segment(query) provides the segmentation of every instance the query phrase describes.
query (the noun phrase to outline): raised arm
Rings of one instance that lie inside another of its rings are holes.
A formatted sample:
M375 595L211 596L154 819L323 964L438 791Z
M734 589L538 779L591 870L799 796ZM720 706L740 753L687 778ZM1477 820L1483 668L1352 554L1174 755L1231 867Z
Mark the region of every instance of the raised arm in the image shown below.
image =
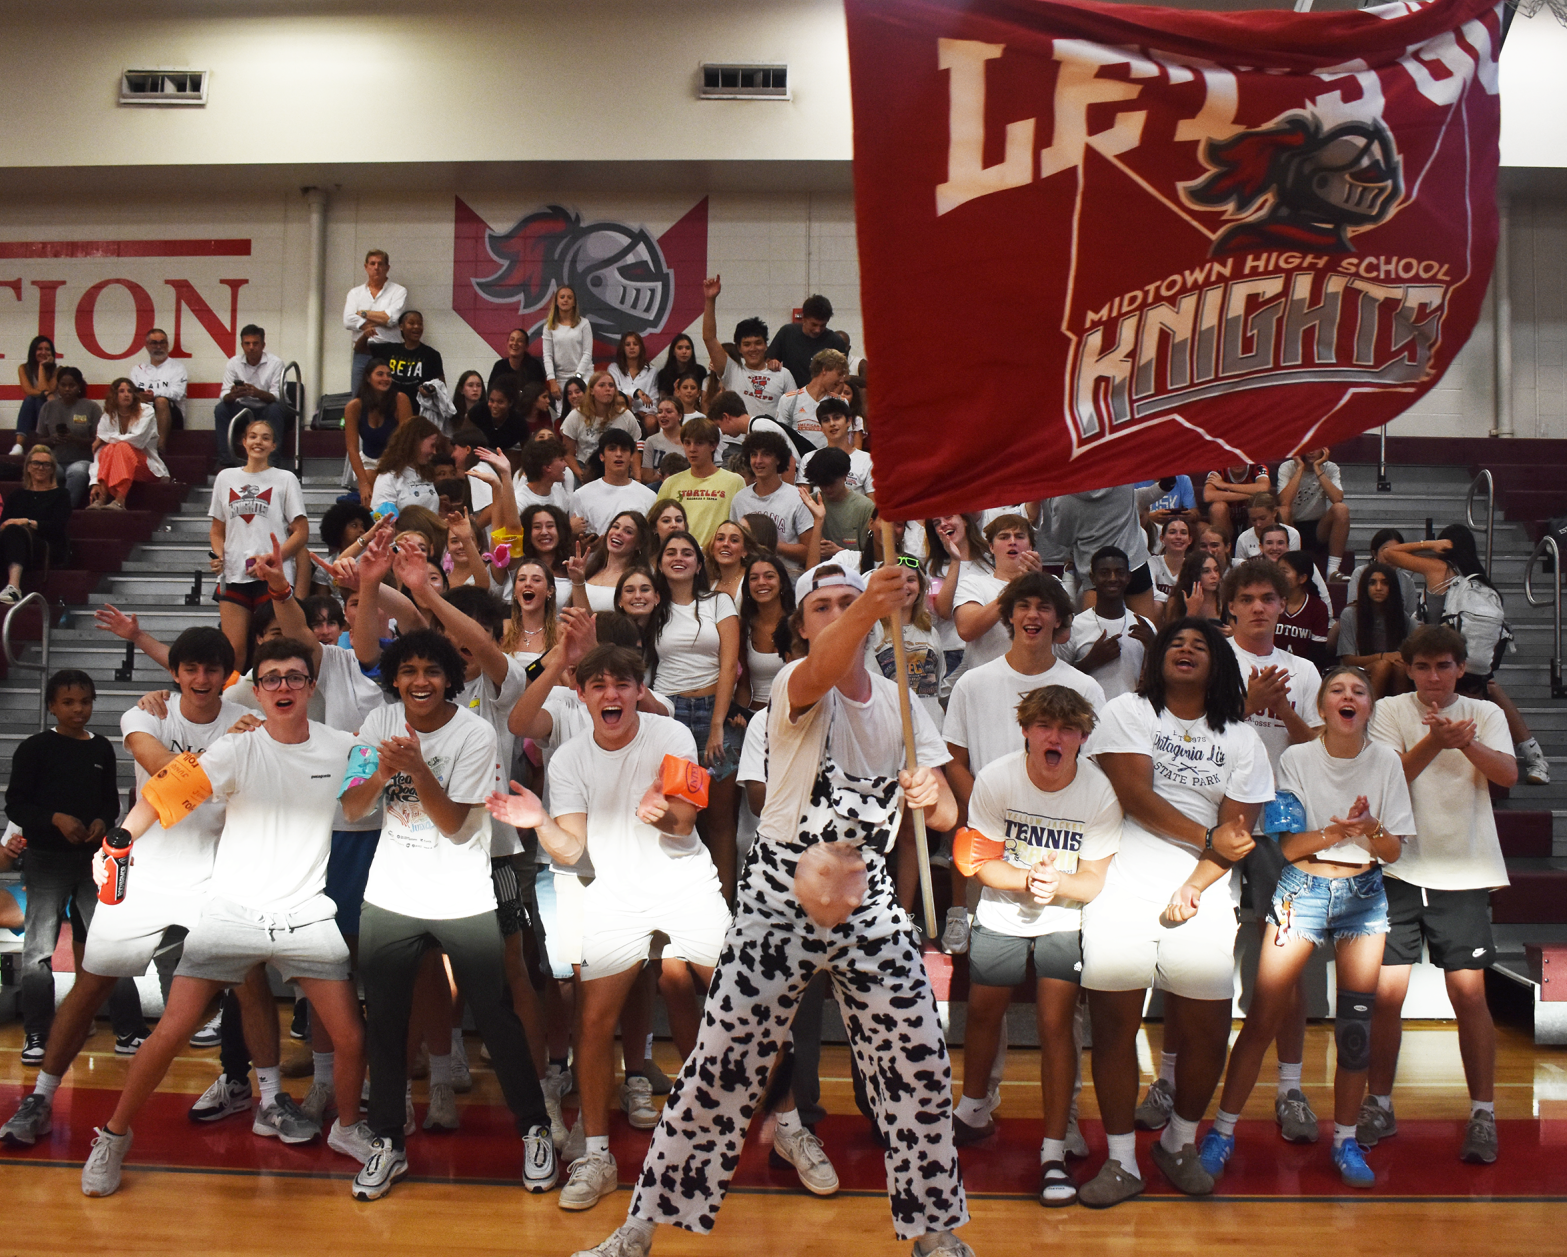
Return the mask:
M252 575L267 584L272 599L277 622L285 637L309 650L311 669L319 677L323 647L310 629L302 605L295 598L283 568L283 551L275 535L271 553L256 557L252 565Z
M728 356L723 347L719 337L716 318L716 300L721 291L721 275L703 280L704 309L702 325L702 336L713 371L721 376L728 361Z
M451 606L429 580L427 563L422 553L411 547L405 547L394 555L394 569L398 578L413 597L415 604L439 620L450 640L459 648L467 648L478 661L482 672L493 685L500 686L508 675L509 659L488 631L464 613Z
M863 664L864 640L880 619L896 614L902 603L905 586L900 567L884 566L875 569L866 579L867 587L836 621L827 626L810 645L810 653L789 676L788 695L791 710L798 712L813 706L846 676L858 660Z
M164 669L168 669L169 647L139 628L138 617L121 612L109 603L94 613L94 619L97 627L131 643L152 661Z

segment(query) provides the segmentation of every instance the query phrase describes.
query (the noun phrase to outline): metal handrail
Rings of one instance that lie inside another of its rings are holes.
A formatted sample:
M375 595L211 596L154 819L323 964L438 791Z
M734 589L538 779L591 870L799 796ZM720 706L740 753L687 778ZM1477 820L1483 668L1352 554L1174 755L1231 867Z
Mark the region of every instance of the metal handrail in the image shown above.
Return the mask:
M293 468L296 474L302 474L302 431L306 418L303 412L305 405L305 391L302 370L297 361L290 361L284 366L282 379L285 383L291 371L298 386L300 409L295 412L293 428Z
M1485 570L1488 576L1492 569L1495 504L1495 488L1494 477L1489 469L1482 469L1471 482L1465 504L1465 517L1467 526L1472 530L1479 528L1474 513L1475 496L1482 483L1486 486L1487 497L1485 532L1486 536L1485 553Z
M1524 577L1524 591L1527 602L1533 607L1544 607L1548 602L1536 597L1533 588L1533 577L1536 565L1541 556L1547 552L1552 556L1554 593L1551 603L1554 607L1554 648L1550 666L1552 698L1567 697L1563 684L1562 577L1562 554L1554 537L1547 534L1534 549L1526 565Z
M52 619L48 603L41 593L33 592L11 606L6 613L0 629L0 643L9 668L38 668L40 673L39 686L39 728L41 732L48 727L46 689L49 665ZM12 649L11 638L12 623L17 613L34 603L39 605L42 623L40 663L33 664L22 661Z
M1378 470L1376 488L1377 492L1393 492L1393 486L1387 475L1388 466L1387 459L1387 441L1388 435L1387 426L1384 422L1380 430L1380 444Z

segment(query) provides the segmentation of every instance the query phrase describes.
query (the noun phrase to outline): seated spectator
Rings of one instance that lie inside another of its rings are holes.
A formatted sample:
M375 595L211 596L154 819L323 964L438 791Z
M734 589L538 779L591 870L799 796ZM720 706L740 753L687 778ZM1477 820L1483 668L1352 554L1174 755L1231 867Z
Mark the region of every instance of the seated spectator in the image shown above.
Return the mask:
M703 392L703 376L696 373L690 373L676 379L671 395L680 408L683 422L692 418L705 417L706 412L701 409ZM718 382L719 376L709 376L709 382Z
M822 401L834 394L847 375L847 364L844 355L836 349L823 349L810 360L809 369L811 373L809 382L802 388L785 393L778 403L777 414L778 421L793 429L819 449L827 443L818 420L817 410Z
M1155 637L1154 625L1131 610L1125 599L1130 573L1126 554L1115 547L1105 546L1091 556L1089 571L1096 595L1094 603L1073 619L1070 638L1056 653L1098 682L1108 700L1136 690L1142 676L1144 653Z
M309 628L318 642L325 646L341 646L346 648L350 645L348 635L349 623L341 605L336 598L330 595L313 595L302 600L301 605Z
M694 343L687 333L679 333L670 343L664 364L659 368L656 377L657 397L672 396L676 381L683 376L692 375L696 378L699 390L705 382L706 370L697 362Z
M1249 527L1235 534L1232 559L1233 566L1262 553L1262 536L1265 529L1280 526L1285 528L1288 539L1287 551L1301 549L1299 531L1281 520L1278 500L1270 493L1263 492L1254 496L1245 509Z
M542 432L558 436L556 419L552 411L547 387L540 383L528 383L521 387L514 410L523 419L530 437Z
M0 603L10 605L22 600L21 583L24 571L39 568L47 561L57 566L62 565L68 550L67 532L72 508L69 492L59 484L55 456L47 446L35 444L25 456L22 488L7 490L0 518L0 557L7 566L7 584L0 591Z
M57 466L62 469L73 508L79 508L85 503L92 453L92 444L103 407L85 397L86 386L81 372L74 367L61 366L56 373L56 396L42 407L38 420L36 443L52 449Z
M1149 566L1154 583L1155 602L1161 617L1174 589L1178 575L1188 554L1193 550L1192 524L1184 515L1176 514L1165 520L1160 533L1162 552L1150 557Z
M547 380L543 364L539 359L529 353L529 333L525 328L517 327L508 332L506 355L496 361L490 370L487 385L492 384L501 376L508 375L519 382L519 387L536 384L547 387Z
M1390 562L1389 554L1392 547L1403 545L1405 539L1399 530L1392 528L1383 528L1373 534L1368 545L1368 558L1350 574L1349 582L1352 590L1357 590L1366 568L1373 561L1395 568L1405 609L1419 622L1420 616L1421 597L1413 572L1398 567Z
M1393 569L1385 564L1375 562L1365 565L1355 587L1355 597L1345 606L1338 623L1336 649L1339 662L1364 669L1370 679L1374 698L1401 693L1409 687L1409 678L1399 647L1416 627L1416 620L1406 609L1400 584Z
M561 423L561 439L566 451L567 463L581 485L600 474L595 458L602 437L609 427L618 428L631 437L634 451L636 441L642 437L641 428L607 372L595 372L588 382L588 393Z
M1190 527L1195 527L1201 518L1190 477L1184 474L1137 483L1141 521L1146 529L1162 530L1164 524L1175 518L1184 518Z
M579 376L572 376L560 385L561 400L557 403L559 415L562 420L574 410L579 409L587 392L586 378Z
M1138 515L1135 488L1129 484L1057 497L1051 500L1051 536L1070 548L1074 567L1081 581L1091 573L1093 555L1105 547L1114 547L1128 556L1129 580L1124 599L1129 607L1144 618L1151 618L1157 610L1153 589L1153 578L1148 565L1148 546ZM1093 589L1079 589L1079 598L1085 607L1093 606Z
M848 404L838 397L825 398L817 407L816 420L826 447L838 448L850 456L850 470L845 482L850 489L870 497L874 496L874 487L871 455L856 445L852 428L853 423ZM814 452L804 456L801 466L802 472L815 456Z
M741 453L742 445L751 433L771 432L783 439L789 452L789 458L782 472L783 479L793 484L796 464L794 456L813 450L814 445L773 418L750 415L746 401L738 393L725 390L713 395L707 403L707 415L718 427L723 439L716 461L721 465L744 476L749 476L749 469Z
M943 698L947 697L962 668L966 646L953 621L954 597L965 563L988 563L988 551L975 516L957 514L925 520L922 538L930 601L936 630L944 651L945 677Z
M153 327L147 332L145 342L149 360L131 369L130 378L136 387L139 400L155 409L160 449L167 445L169 432L175 428L184 428L182 409L187 397L188 378L185 366L171 357L169 339L164 329Z
M847 480L852 467L850 456L841 449L823 448L813 457L806 481L818 491L820 502L825 512L820 528L822 560L832 559L840 550L865 551L869 546L870 522L875 505L868 497L848 487Z
M214 431L219 467L236 465L243 460L238 451L236 427L240 428L252 417L262 418L272 427L274 436L273 464L277 465L287 460L282 451L291 416L281 399L284 364L280 358L265 350L265 330L253 323L242 328L240 338L242 352L228 361L220 388L221 397L214 407Z
M1219 562L1221 573L1228 570L1231 565L1229 542L1224 533L1207 523L1198 525L1195 549L1211 555Z
M390 366L384 362L372 362L364 372L356 396L347 403L344 413L344 439L348 464L359 492L361 503L367 506L373 505L372 494L375 473L393 433L415 414L408 396L396 389Z
M606 369L633 412L640 419L652 413L657 396L656 371L648 360L645 344L637 332L627 332L621 336L615 356Z
M683 448L680 442L680 431L683 420L679 404L672 397L661 397L655 405L655 428L642 444L640 463L640 477L644 483L655 484L663 479L662 465L665 458L671 455L683 455Z
M1227 542L1243 528L1247 518L1246 509L1254 495L1271 491L1272 484L1265 467L1254 464L1243 464L1208 473L1204 486L1204 504L1210 524L1224 536Z
M574 552L570 519L558 508L548 504L534 504L521 511L520 524L523 540L520 553L514 549L511 562L514 569L524 558L536 562L550 573L555 583L556 606L569 606L572 595L569 562Z
M1222 627L1224 614L1220 601L1220 588L1224 570L1219 559L1212 554L1195 549L1187 555L1165 608L1164 623L1168 625L1181 618L1192 617L1204 619Z
M1305 451L1300 458L1286 459L1278 468L1277 493L1282 521L1307 531L1328 548L1327 577L1328 581L1347 581L1347 575L1340 570L1350 527L1350 513L1344 498L1341 473L1337 464L1327 460L1328 448Z
M779 362L798 384L809 378L816 355L827 349L844 355L848 349L847 338L827 326L833 314L831 302L824 296L815 293L802 302L800 323L786 323L778 330L767 350L767 359ZM843 365L847 374L847 359Z
M591 322L581 315L574 289L568 285L561 285L555 289L542 334L543 372L553 398L564 398L564 383L573 378L586 378L594 373L593 349L594 333Z
M583 520L587 532L595 537L601 536L617 513L629 510L644 514L655 502L655 492L630 477L636 454L637 438L617 426L605 430L598 440L598 452L603 468L603 477L585 484L573 495L572 512Z
M1328 604L1311 588L1315 567L1306 552L1295 550L1281 555L1276 564L1284 574L1289 590L1275 630L1274 641L1276 648L1286 650L1322 669L1329 663L1328 636L1333 618Z
M520 446L528 437L528 423L526 417L519 412L516 376L500 375L491 380L488 388L486 405L469 412L467 425L477 428L482 435L485 447L500 450Z
M687 419L682 428L681 438L684 454L690 465L688 470L666 477L658 492L658 500L671 499L680 504L699 549L711 540L719 525L729 518L729 508L734 498L746 485L741 477L718 466L714 459L721 439L717 426L706 418ZM649 517L657 530L657 514Z
M469 370L462 373L452 393L452 399L455 411L452 421L453 431L462 427L468 420L469 413L475 409L484 409L487 398L487 388L484 376L476 370Z
M1263 526L1261 534L1260 556L1276 563L1281 561L1286 554L1291 552L1292 530L1281 522ZM1309 570L1309 584L1319 598L1331 609L1328 589L1314 563ZM1237 559L1231 566L1238 566L1243 560ZM1249 530L1243 537L1252 535Z
M11 456L21 456L25 450L24 437L35 431L42 408L56 393L58 368L56 351L51 338L39 335L31 339L25 360L16 368L23 399L17 415L17 438Z
M797 385L795 377L785 370L773 370L768 365L768 328L760 318L746 318L736 325L734 339L740 361L736 361L718 339L716 316L716 300L722 289L720 275L703 281L703 291L705 300L702 333L713 370L721 379L722 387L743 397L751 414L776 417L779 400Z
M523 444L520 456L520 469L512 482L519 513L534 504L552 504L564 513L569 513L572 505L572 493L565 482L568 469L565 448L559 440L548 432L542 432Z
M433 459L445 439L433 423L416 416L401 423L389 439L379 462L368 505L375 515L395 514L410 506L420 506L433 512L438 508L439 496L434 486Z
M138 401L135 385L127 378L121 377L109 384L105 412L100 419L93 449L95 457L88 477L92 486L90 508L125 509L126 498L134 481L169 480L169 473L158 454L158 431L154 406Z
M406 396L415 407L419 406L421 390L437 379L444 383L444 364L440 353L423 342L424 322L422 311L404 310L398 318L397 329L401 337L401 344L378 342L369 346L372 361L386 361L392 372L395 387Z

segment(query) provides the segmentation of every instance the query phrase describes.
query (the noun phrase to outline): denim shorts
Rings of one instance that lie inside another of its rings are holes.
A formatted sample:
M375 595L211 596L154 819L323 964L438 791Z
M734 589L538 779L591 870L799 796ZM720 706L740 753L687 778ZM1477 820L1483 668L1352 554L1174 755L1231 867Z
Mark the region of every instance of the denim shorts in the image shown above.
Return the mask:
M1387 902L1380 865L1352 877L1330 878L1307 874L1291 863L1280 874L1269 918L1277 927L1281 936L1321 944L1330 936L1335 940L1383 934L1389 931Z
M734 775L738 769L739 757L744 738L744 730L734 728L726 722L724 729L724 757L718 766L707 765L705 758L705 750L710 733L716 699L714 695L692 697L676 695L672 697L675 718L691 731L696 742L699 762L707 769L714 780L724 780Z

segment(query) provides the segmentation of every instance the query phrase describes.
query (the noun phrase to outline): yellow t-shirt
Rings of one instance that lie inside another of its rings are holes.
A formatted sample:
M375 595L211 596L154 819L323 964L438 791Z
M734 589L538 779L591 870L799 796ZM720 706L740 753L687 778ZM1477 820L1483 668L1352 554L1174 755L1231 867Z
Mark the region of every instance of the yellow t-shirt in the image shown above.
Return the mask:
M745 481L738 474L720 469L705 478L698 478L688 469L667 478L660 487L657 500L675 500L683 507L689 530L703 547L711 541L718 527L729 519L731 502L745 486Z

